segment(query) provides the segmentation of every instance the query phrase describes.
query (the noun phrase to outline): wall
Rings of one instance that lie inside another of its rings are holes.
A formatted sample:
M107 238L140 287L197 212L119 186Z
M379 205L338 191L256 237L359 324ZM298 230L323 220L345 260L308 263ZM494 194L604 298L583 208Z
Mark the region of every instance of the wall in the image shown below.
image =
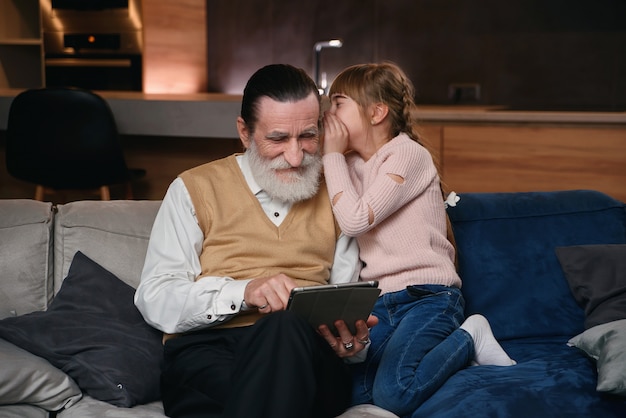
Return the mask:
M247 79L259 66L275 62L287 62L312 71L313 61L312 47L316 41L340 38L345 42L341 49L322 50L321 69L331 81L338 71L348 65L366 61L392 60L401 65L417 86L419 103L449 104L448 88L451 83L478 83L481 87L479 104L494 104L533 108L576 108L602 110L626 110L626 3L622 0L486 0L469 2L464 0L313 0L302 2L287 0L271 0L252 2L244 0L207 0L208 91L240 94Z

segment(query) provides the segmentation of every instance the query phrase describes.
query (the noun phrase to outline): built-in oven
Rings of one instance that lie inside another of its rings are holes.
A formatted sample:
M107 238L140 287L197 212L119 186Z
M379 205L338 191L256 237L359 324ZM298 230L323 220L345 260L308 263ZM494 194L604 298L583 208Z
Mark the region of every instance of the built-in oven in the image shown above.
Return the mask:
M142 53L143 47L141 9L141 0L43 0L43 13L45 72L46 86L72 86L95 90L141 91L143 67Z

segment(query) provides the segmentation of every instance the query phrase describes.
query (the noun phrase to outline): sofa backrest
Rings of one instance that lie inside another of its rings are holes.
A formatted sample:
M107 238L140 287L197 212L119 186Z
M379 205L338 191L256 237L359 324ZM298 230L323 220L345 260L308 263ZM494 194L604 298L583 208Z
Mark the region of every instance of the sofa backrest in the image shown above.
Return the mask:
M59 205L54 224L54 292L58 291L64 278L66 277L73 258L76 252L80 251L130 285L136 288L138 286L153 222L160 205L161 201L140 201L121 200L117 201L80 201Z
M475 193L461 194L457 205L448 209L457 242L460 274L463 281L462 291L466 299L466 314L483 313L489 320L495 335L500 339L552 336L573 336L583 331L584 312L575 302L555 253L555 247L590 244L626 244L626 208L624 204L602 193L584 190L517 193Z
M51 263L53 236L52 238L53 219L52 204L26 199L0 200L0 319L10 316L17 316L36 311L44 310L53 296L52 279L53 271Z

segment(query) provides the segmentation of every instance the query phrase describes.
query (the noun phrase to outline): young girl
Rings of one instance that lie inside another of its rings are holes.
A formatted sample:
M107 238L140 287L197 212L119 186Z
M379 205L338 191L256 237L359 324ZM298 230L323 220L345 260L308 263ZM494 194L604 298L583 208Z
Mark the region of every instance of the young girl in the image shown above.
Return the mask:
M430 396L455 372L471 364L508 366L514 364L494 338L487 320L482 315L473 315L464 322L464 300L460 291L461 281L455 267L455 248L447 236L447 218L439 176L430 154L420 143L417 128L413 86L401 69L391 63L357 65L347 68L338 75L330 89L331 108L324 115L323 162L327 186L336 219L346 235L357 237L363 267L360 280L377 280L382 291L373 312L380 322L370 330L371 345L365 362L352 366L354 374L353 404L373 403L400 416L409 414Z

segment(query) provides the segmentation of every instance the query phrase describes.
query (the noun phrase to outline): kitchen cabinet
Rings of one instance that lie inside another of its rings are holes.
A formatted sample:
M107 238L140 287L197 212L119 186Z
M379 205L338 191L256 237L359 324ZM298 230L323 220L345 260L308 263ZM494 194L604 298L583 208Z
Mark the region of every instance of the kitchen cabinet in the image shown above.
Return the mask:
M0 88L36 88L44 86L43 44L41 26L41 17L39 0L0 0Z
M626 202L626 126L601 126L597 127L575 126L546 126L538 125L520 126L512 125L477 126L456 124L452 125L429 126L430 131L441 128L441 155L442 177L449 189L458 192L496 192L547 191L571 189L592 189L600 191Z
M430 151L433 161L438 168L439 171L442 172L442 166L443 126L433 125L421 125L419 130L421 143L424 147Z

